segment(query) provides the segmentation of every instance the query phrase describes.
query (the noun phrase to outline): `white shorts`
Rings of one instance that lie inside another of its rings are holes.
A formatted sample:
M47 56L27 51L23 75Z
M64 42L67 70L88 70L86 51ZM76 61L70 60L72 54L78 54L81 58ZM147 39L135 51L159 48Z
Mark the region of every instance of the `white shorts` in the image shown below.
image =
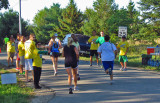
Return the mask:
M25 59L25 70L33 70L33 68L32 63L33 65L32 59Z

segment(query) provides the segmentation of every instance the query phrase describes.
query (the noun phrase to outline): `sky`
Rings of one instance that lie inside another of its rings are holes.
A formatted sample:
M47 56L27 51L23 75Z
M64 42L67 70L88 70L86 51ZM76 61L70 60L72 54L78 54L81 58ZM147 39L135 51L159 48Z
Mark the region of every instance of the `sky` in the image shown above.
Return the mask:
M24 17L24 20L29 20L29 21L32 25L33 21L32 21L34 17L38 12L40 10L44 8L45 7L49 8L53 3L59 3L61 6L61 8L65 8L68 5L69 1L70 0L21 0L21 14L23 19ZM75 2L77 5L78 9L80 9L83 13L86 9L87 8L93 8L93 2L97 0L75 0ZM11 8L16 11L19 11L19 0L9 0L10 5L10 9ZM119 6L119 8L126 7L128 4L130 0L115 0L116 4L120 5ZM134 3L135 1L136 7L139 5L137 4L136 3L140 0L132 0ZM1 13L2 12L4 12L7 10L2 9Z

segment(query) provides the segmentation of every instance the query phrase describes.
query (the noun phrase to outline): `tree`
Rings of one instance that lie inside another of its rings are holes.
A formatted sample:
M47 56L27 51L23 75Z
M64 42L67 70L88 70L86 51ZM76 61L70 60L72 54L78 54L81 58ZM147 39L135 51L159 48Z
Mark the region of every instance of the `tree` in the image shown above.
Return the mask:
M3 8L8 9L9 5L9 4L8 0L0 0L0 10Z
M74 0L70 0L70 2L66 8L62 11L62 17L58 18L58 20L60 23L60 25L56 27L57 31L61 34L60 35L64 36L69 33L80 33L82 32L81 28L83 24L83 15L80 11L79 9L78 11L76 4L75 5Z
M59 26L58 18L62 15L61 14L62 11L59 4L54 4L49 8L44 8L44 9L39 11L34 18L34 25L33 30L36 35L37 40L42 42L44 43L48 42L50 38L53 34L57 32L56 26Z
M2 14L0 14L0 35L1 38L0 41L1 44L3 40L2 39L7 35L9 38L11 34L12 35L16 38L16 35L19 31L19 23L18 25L19 20L19 16L18 12L12 11L14 10L10 10ZM27 35L26 28L26 27L28 23L22 19L22 33L23 35Z
M158 0L140 0L139 4L140 4L139 10L140 9L142 11L142 15L141 15L143 20L144 20L145 23L149 24L152 29L152 30L156 35L160 35L160 1ZM146 30L145 32L147 32Z
M109 19L115 12L118 8L118 7L114 2L114 0L98 0L96 1L95 1L93 5L93 9L87 9L85 12L86 17L87 15L87 19L85 19L84 23L84 27L83 25L82 29L85 35L91 35L93 30L96 30L97 32L104 31L106 33L110 33L108 32L110 24L109 26L107 23Z

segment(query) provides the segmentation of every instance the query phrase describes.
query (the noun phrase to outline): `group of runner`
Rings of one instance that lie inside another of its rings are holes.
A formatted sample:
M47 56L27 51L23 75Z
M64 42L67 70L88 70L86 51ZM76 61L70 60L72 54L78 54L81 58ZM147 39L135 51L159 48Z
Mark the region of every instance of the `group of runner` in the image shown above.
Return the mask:
M41 50L40 52L37 48L48 48L48 51L51 57L52 63L53 61L54 76L57 76L58 72L58 58L60 54L59 49L63 48L62 53L62 56L66 57L65 58L65 67L68 75L69 93L69 94L73 94L72 87L72 80L74 80L74 90L78 90L77 84L77 80L80 80L79 69L78 71L79 58L80 44L79 46L78 40L74 34L70 35L72 36L68 38L68 44L63 47L62 46L60 40L57 38L59 34L55 34L50 40L48 46L41 46L39 43L35 42L35 35L30 33L29 40L26 40L24 36L20 36L18 33L17 37L17 41L15 42L14 38L11 36L9 41L7 43L8 63L8 67L9 65L9 59L11 59L12 67L13 65L13 58L16 51L16 57L17 57L16 61L20 61L16 63L18 66L19 62L20 62L20 74L23 74L23 68L25 65L25 73L26 81L29 82L32 80L28 79L28 71L31 69L34 82L34 85L36 89L40 89L39 82L41 74L42 66L42 58L41 54L43 54ZM97 64L98 65L99 65L98 60L99 62L98 56L100 56L105 72L110 75L110 84L114 83L113 82L113 71L114 59L116 58L117 52L117 48L120 48L120 54L119 59L121 66L120 70L126 70L127 62L127 56L128 48L129 46L125 36L122 37L122 41L117 45L117 47L112 43L110 42L110 38L108 35L104 36L104 32L102 30L100 33L100 37L96 36L96 31L91 32L94 35L89 38L88 42L91 43L90 54L90 66L92 66L92 59L94 55L96 56ZM17 49L16 48L15 44L18 44Z

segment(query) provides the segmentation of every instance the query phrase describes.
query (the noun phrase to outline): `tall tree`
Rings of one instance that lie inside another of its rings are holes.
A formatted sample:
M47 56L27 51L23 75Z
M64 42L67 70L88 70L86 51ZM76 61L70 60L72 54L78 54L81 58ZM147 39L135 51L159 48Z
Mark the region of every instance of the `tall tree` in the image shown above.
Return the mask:
M39 11L34 18L34 24L35 26L33 28L34 33L35 33L38 40L39 41L44 42L48 42L50 38L50 36L57 32L56 27L57 26L59 26L58 18L62 15L61 14L62 11L59 4L54 4L49 8L45 8Z
M19 16L18 12L12 11L14 10L10 10L2 14L0 14L0 38L1 36L0 40L0 44L2 40L3 41L2 39L7 35L9 38L11 34L12 35L15 37L16 37L16 35L19 31L19 26L18 22L19 20ZM26 27L28 23L22 19L22 33L23 35L27 35L26 28Z
M140 6L139 8L142 12L142 18L146 24L147 23L150 24L152 32L155 32L155 34L160 35L160 0L140 0L140 3L139 1Z
M9 4L8 0L0 0L0 10L3 8L8 9L9 5Z
M78 10L76 5L74 1L75 0L70 0L70 2L66 8L62 11L62 17L58 19L60 23L60 26L57 26L57 29L59 33L63 36L66 34L71 33L81 33L81 28L83 24L83 14L79 11L81 10Z
M107 25L108 20L114 13L118 8L118 7L114 2L114 0L96 0L93 5L93 9L94 7L93 11L92 9L87 9L85 12L85 16L86 14L87 18L84 22L84 27L83 25L82 29L85 35L91 35L92 31L93 30L97 30L97 32L100 32L102 29L104 32L108 32L109 28L109 25Z

